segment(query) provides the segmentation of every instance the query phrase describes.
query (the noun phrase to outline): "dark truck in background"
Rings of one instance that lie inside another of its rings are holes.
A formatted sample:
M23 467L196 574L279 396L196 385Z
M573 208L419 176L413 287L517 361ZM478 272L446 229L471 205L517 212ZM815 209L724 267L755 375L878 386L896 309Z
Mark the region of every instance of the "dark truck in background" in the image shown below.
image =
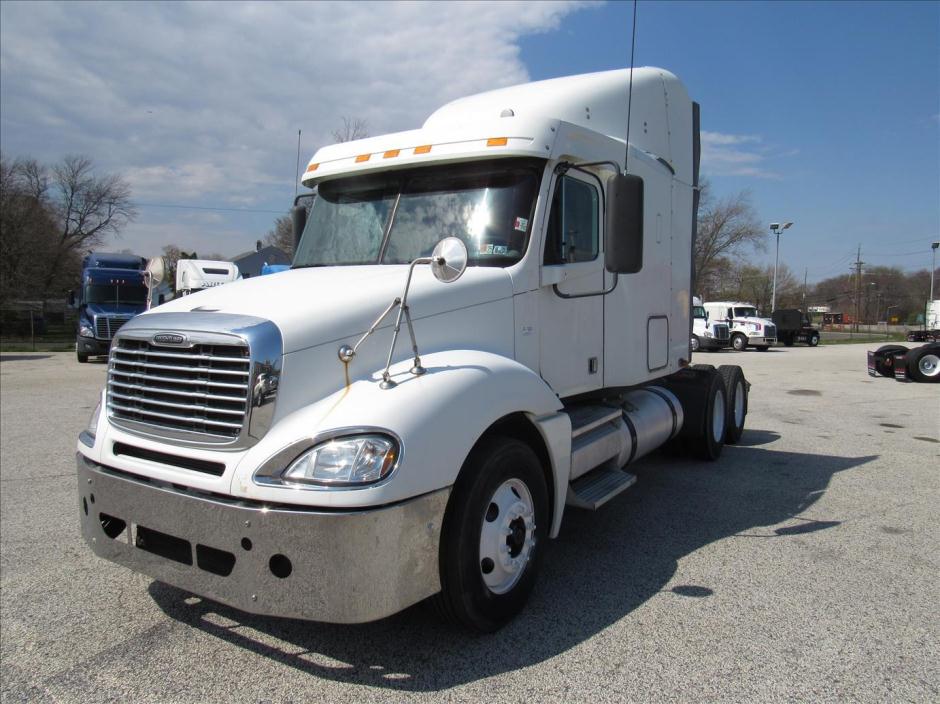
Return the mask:
M76 340L76 353L78 362L85 363L90 356L107 356L115 333L121 326L133 317L146 309L148 291L144 278L146 259L135 255L100 253L91 253L84 258L80 290L69 292L68 305L78 309Z
M797 342L804 343L812 347L818 346L820 338L820 333L812 324L809 318L800 309L778 309L773 312L771 318L777 329L777 340L788 346L792 346Z

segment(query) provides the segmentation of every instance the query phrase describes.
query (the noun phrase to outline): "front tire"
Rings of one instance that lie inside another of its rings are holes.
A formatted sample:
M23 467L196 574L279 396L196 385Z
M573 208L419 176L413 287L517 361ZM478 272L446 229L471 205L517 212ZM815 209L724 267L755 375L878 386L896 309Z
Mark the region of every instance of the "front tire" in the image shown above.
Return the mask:
M820 339L819 333L812 333L808 340L808 344L810 347L814 347L818 346Z
M87 354L83 354L80 352L76 352L76 355L78 363L87 363L88 361L88 356Z
M535 584L547 536L549 519L548 490L539 460L529 446L513 438L493 437L481 441L471 453L453 489L444 522L440 551L440 572L442 591L436 598L440 610L450 620L478 632L492 632L498 630L522 610Z
M693 335L690 341L690 348L691 352L698 352L701 348L700 340L697 336Z
M747 339L744 335L740 334L736 334L732 336L732 346L735 351L744 351L747 347Z

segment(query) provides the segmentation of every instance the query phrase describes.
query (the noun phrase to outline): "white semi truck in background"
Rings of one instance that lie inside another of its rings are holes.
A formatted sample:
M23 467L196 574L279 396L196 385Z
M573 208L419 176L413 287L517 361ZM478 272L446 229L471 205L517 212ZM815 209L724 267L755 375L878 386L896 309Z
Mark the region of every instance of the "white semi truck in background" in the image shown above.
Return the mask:
M302 183L319 191L309 215L301 205L294 212L299 241L291 271L241 281L174 300L125 324L115 339L101 403L78 442L79 501L84 539L98 555L194 593L250 612L345 623L379 619L433 595L450 618L474 630L494 631L520 611L533 587L548 539L557 536L571 507L593 511L634 483L631 464L670 441L704 459L716 459L725 442L736 442L744 427L748 385L739 367L690 365L690 288L699 163L699 111L676 76L659 68L634 70L628 137L629 70L562 78L506 88L454 101L434 112L420 129L322 147L307 166Z
M738 351L742 351L751 346L760 351L765 351L777 341L776 327L772 320L761 316L756 307L751 303L728 301L704 302L704 307L711 321L721 321L726 323L730 326L731 346Z
M181 259L177 262L176 271L176 295L186 295L242 279L238 266L231 262L211 260Z
M700 298L692 297L692 331L690 343L692 353L701 350L712 351L730 347L730 329L727 323L710 320L709 314L705 309Z

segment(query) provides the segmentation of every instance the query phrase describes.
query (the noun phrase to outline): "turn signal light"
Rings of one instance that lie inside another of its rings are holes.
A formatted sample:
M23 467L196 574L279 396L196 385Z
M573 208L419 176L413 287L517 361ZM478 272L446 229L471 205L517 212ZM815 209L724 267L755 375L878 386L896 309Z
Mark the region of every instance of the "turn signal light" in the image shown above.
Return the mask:
M369 161L371 155L369 154L364 154L362 155L358 155L355 159L355 163L360 163L364 162Z
M314 171L318 168L319 164L317 163L312 163L306 168L306 172L304 173L310 173Z
M497 138L492 138L488 139L486 144L488 147L499 146L506 146L508 142L508 138L504 137Z
M425 154L431 152L432 145L423 145L414 148L414 154Z

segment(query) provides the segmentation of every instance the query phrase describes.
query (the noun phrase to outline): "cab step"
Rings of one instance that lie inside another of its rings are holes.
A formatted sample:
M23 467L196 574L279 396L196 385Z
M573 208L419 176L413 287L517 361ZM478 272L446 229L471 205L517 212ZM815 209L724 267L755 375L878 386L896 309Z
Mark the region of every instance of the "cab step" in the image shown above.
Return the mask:
M573 440L608 422L618 419L622 414L622 408L602 405L585 405L581 406L572 406L565 409L571 421Z
M633 474L607 464L596 469L580 477L569 484L566 501L566 505L589 510L596 510L605 503L633 485L638 478Z

